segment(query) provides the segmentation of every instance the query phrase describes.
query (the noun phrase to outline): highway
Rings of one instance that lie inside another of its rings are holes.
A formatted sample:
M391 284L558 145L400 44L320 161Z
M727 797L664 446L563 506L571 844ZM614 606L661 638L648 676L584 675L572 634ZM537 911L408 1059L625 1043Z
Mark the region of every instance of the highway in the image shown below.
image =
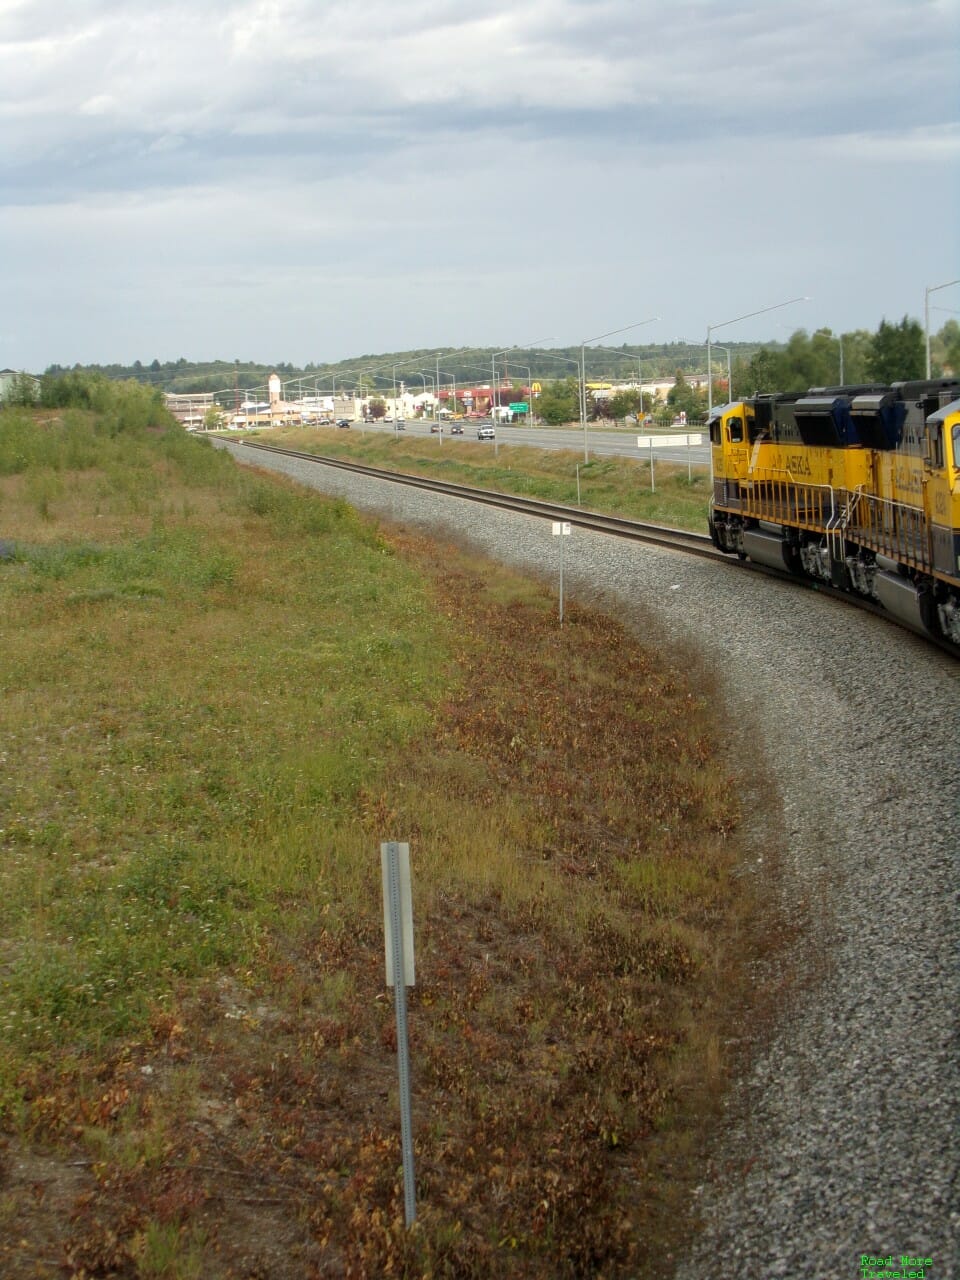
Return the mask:
M500 444L522 445L555 450L565 449L584 455L584 433L580 427L564 427L497 425L496 441L487 444L494 449ZM616 429L587 426L587 447L590 457L615 455L649 460L649 448L637 448L638 435L655 436L659 440L676 433L685 438L684 429L648 429L641 434L635 429ZM428 420L406 420L403 425L404 435L414 437L429 437L437 440L438 447L450 445L455 448L462 440L477 443L477 429L479 425L491 425L487 420L464 420L464 435L451 434L451 424L444 423L442 433L431 432L432 421ZM706 431L695 427L690 429L690 435L701 434L702 444L653 447L654 460L699 466L709 466L709 446ZM393 433L395 429L391 421L381 423L357 421L352 423L351 430L367 432Z

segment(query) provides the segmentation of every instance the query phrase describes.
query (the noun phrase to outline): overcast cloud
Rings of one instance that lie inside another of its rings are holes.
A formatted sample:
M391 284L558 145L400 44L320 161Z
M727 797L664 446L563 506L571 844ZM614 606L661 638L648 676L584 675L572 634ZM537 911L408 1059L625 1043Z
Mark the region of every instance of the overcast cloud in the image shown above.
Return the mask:
M703 340L707 326L805 294L811 298L717 331L715 340L785 339L795 328L875 329L882 318L923 317L924 290L960 276L960 0L397 0L188 0L0 0L0 231L7 287L0 327L0 366L41 370L51 363L217 358L302 363L412 347L574 343L657 314L660 320L617 336L620 341ZM933 294L932 328L960 311L960 287Z

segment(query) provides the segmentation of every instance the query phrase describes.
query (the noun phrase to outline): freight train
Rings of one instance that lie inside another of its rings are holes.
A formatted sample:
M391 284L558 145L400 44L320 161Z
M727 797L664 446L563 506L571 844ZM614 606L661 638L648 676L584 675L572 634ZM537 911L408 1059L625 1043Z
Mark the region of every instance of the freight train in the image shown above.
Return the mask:
M715 545L725 552L812 578L872 599L914 630L948 640L960 650L960 379L947 378L880 385L817 387L801 393L759 395L715 408L709 424L713 480L708 527Z

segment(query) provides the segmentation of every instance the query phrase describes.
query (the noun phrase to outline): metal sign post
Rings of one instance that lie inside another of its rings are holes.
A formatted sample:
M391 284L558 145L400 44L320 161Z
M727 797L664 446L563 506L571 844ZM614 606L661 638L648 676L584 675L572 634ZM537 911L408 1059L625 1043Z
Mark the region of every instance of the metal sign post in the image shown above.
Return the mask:
M692 463L690 450L693 445L699 446L702 441L702 434L684 434L668 436L637 436L637 449L649 451L651 474L651 492L655 492L654 465L654 449L665 449L681 447L686 447L688 462L688 481L692 480Z
M414 985L415 975L414 966L412 900L409 853L409 843L385 842L381 844L381 862L384 897L384 923L386 983L394 988L401 1120L401 1135L405 1220L407 1228L413 1225L416 1215L414 1156L413 1150L409 1051L406 1000L406 987Z
M654 458L653 445L654 437L648 437L638 436L637 441L637 445L638 449L648 449L650 459L651 481L651 493L655 492L654 463Z
M559 619L561 628L563 624L564 607L563 564L564 564L563 549L564 544L563 539L571 534L571 522L552 522L552 535L560 537L560 571L559 594Z

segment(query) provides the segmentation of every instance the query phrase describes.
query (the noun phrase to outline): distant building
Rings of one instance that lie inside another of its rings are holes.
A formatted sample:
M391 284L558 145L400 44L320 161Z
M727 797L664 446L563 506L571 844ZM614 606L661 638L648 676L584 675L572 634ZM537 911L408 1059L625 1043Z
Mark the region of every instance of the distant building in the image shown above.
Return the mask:
M40 389L40 379L22 371L16 371L9 369L0 370L0 404L5 404L15 391L21 391L26 384L32 388L34 399L38 398Z
M204 426L206 414L215 404L214 393L166 393L164 398L167 409L185 426L197 428Z

